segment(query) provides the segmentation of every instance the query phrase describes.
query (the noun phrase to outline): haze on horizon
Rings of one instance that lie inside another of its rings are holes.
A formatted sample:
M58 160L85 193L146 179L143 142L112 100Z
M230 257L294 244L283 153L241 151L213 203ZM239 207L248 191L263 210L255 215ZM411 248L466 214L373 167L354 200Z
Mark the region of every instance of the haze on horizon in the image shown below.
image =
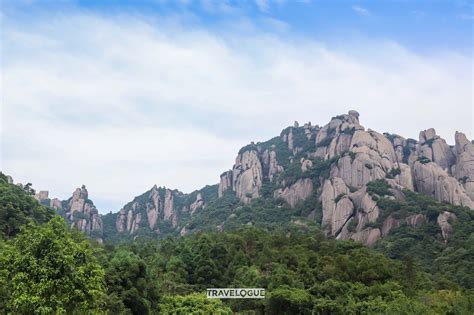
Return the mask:
M474 136L472 22L472 5L461 2L435 4L348 2L334 6L328 2L303 1L297 2L281 1L206 1L118 2L113 5L99 5L89 1L53 3L48 1L1 1L1 135L0 169L19 182L32 182L36 190L49 190L52 197L68 199L76 187L86 184L91 198L102 213L119 210L124 204L156 184L188 192L218 182L220 174L231 167L239 149L252 141L264 141L280 134L281 130L295 121L325 125L331 117L354 109L359 112L362 125L380 132L390 132L417 139L419 131L432 127L452 145L456 129L463 132L472 140Z

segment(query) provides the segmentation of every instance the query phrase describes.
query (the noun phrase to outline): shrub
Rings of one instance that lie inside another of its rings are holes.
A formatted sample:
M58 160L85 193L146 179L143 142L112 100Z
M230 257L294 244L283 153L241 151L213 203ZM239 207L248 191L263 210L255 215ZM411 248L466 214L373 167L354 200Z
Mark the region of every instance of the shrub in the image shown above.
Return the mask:
M418 157L417 161L423 164L426 164L431 162L432 161L428 158L424 156L423 156L419 158Z

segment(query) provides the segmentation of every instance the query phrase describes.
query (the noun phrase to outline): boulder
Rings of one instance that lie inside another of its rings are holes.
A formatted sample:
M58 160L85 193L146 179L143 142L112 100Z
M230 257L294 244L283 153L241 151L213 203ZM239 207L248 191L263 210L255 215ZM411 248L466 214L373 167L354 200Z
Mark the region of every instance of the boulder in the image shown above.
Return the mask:
M380 229L376 228L367 228L362 231L355 233L351 236L351 239L365 244L368 246L372 246L380 239L381 235Z
M443 240L447 241L451 235L453 230L452 229L451 222L455 221L457 219L456 215L447 211L444 211L444 212L438 215L437 222L441 229Z
M308 159L302 158L300 160L301 166L301 170L303 173L311 169L313 165L312 161Z

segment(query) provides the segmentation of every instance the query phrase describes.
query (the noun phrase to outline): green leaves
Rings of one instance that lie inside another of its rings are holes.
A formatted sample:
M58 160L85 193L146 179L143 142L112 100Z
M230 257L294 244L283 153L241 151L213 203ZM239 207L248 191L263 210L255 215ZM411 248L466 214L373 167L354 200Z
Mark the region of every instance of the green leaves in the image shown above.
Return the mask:
M185 296L164 296L162 300L159 305L159 312L162 314L217 314L221 315L232 314L232 310L227 306L224 305L220 300L216 299L207 299L205 295L199 293L195 293Z
M9 238L15 236L19 231L21 225L29 223L38 224L49 221L54 215L54 211L51 209L40 205L34 198L29 195L21 188L15 185L6 183L6 180L0 180L0 230L1 238Z
M47 224L39 227L35 226L25 226L11 245L2 247L2 269L4 285L7 289L9 294L6 300L6 310L16 313L64 313L98 311L102 309L105 293L104 272L93 256L89 244L80 234L69 231L61 217L55 217Z

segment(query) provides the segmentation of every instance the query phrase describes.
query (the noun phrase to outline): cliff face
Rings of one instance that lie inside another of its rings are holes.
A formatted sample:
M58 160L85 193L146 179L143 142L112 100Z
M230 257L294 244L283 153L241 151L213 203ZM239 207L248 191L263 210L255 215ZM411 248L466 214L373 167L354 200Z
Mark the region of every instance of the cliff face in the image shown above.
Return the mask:
M407 139L397 135L383 134L363 127L359 121L359 115L355 110L335 117L323 127L313 126L309 123L301 127L297 124L283 131L280 138L285 147L273 139L264 143L251 144L240 151L232 169L221 176L219 187L219 197L226 191L232 191L245 205L262 196L261 191L264 184L269 182L275 184L272 197L284 199L292 208L316 193L322 207L322 220L321 224L327 235L341 239L352 239L372 245L384 234L381 227L373 227L380 216L380 209L367 191L367 184L377 180L385 180L391 187L391 198L403 199L403 189L429 195L439 201L474 208L474 145L461 133L455 133L455 147L449 146L445 140L438 136L433 128L419 132L419 140ZM303 175L312 170L315 159L326 161L329 165L329 175L325 177L313 178ZM386 234L393 226L397 226L401 223L389 217L384 224ZM301 171L296 180L288 180L288 173L294 173L294 164L300 165ZM407 223L417 227L421 219L407 218Z
M368 182L384 179L394 191L392 198L403 198L401 191L405 189L433 196L436 200L464 206L474 209L474 203L469 195L471 191L472 163L472 143L467 140L463 134L456 133L457 149L451 147L431 129L420 132L419 141L405 139L397 135L381 134L371 130L366 130L359 123L358 114L352 110L348 115L341 115L332 119L330 123L323 127L317 137L316 152L307 154L327 159L337 156L337 161L332 164L329 178L325 180L320 197L323 210L323 227L328 233L337 238L358 240L371 245L383 234L380 228L366 227L377 221L381 211L366 191ZM390 217L384 226L396 225ZM358 222L352 230L348 231L351 221Z
M174 231L178 231L178 224L182 220L198 212L206 207L206 203L213 199L217 198L217 186L208 186L201 191L196 191L190 194L184 194L177 190L159 187L155 185L148 191L141 195L136 197L130 202L125 205L118 213L115 224L116 231L121 234L128 234L133 235L140 231L147 233L161 234L164 230L169 233Z

